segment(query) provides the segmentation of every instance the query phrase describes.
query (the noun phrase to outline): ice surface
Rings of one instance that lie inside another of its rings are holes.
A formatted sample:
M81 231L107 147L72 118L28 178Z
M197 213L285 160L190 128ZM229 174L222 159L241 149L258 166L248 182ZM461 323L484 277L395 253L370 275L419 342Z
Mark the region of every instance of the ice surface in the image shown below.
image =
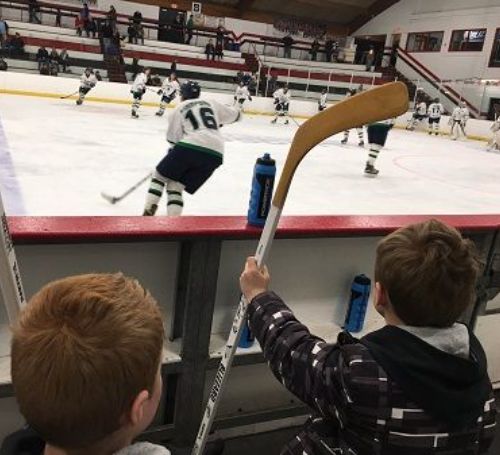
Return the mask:
M166 152L165 134L168 118L155 118L153 108L141 108L139 121L131 119L129 106L89 102L78 108L74 101L3 95L0 99L0 120L3 127L0 131L0 183L9 214L50 215L141 215L147 184L114 207L100 197L101 191L119 194L147 174ZM484 143L472 141L453 142L448 138L430 137L422 133L393 130L377 162L381 174L375 180L362 176L368 151L357 147L356 131L351 132L350 145L340 146L340 135L326 141L309 154L298 169L285 208L285 214L483 214L500 213L500 154L486 153ZM253 167L257 157L268 151L275 159L280 170L297 125L271 125L269 116L246 116L241 123L224 127L223 134L227 142L224 164L195 196L186 195L185 215L246 215ZM160 214L166 213L166 200L162 199Z

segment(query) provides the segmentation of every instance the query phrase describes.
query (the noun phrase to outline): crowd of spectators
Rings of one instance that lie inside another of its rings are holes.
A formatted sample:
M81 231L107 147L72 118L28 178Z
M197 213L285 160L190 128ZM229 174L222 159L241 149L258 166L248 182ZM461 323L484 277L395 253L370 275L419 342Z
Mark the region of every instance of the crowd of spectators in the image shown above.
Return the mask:
M309 52L311 61L317 61L320 53L324 53L324 58L326 62L337 62L339 57L339 42L330 37L327 37L323 45L320 42L316 37L311 44ZM290 33L289 33L281 39L283 46L283 57L288 59L292 58L292 51L293 47L296 42Z
M47 75L57 76L62 69L63 73L68 71L69 63L69 58L67 49L63 48L59 53L56 48L52 48L50 54L47 49L42 45L38 50L35 58L37 62L40 74Z
M284 18L275 19L274 26L276 30L294 35L298 35L300 34L305 38L320 38L325 36L327 32L327 27L323 24L311 23L307 22L300 18L292 17L284 17Z

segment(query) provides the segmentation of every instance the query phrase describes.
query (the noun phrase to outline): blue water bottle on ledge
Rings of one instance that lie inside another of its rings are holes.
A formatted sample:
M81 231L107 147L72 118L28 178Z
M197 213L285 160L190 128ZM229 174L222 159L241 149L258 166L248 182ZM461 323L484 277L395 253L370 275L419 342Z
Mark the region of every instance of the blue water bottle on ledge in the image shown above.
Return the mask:
M249 326L248 317L246 317L245 323L242 332L238 346L238 347L246 349L252 347L255 341L255 338Z
M276 167L275 162L267 152L264 156L258 159L255 166L252 182L252 187L249 207L248 212L248 224L261 227L264 225L271 206L274 184L276 173Z
M371 284L371 280L363 274L355 276L352 284L349 305L345 321L344 328L346 330L353 333L360 332L363 328L370 294Z

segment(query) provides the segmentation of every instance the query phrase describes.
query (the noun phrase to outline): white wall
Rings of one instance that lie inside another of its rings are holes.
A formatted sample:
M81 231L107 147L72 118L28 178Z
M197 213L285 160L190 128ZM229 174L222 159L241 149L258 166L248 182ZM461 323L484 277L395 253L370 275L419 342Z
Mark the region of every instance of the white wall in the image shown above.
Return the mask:
M357 36L383 34L402 34L401 46L405 47L408 33L428 31L445 31L441 52L424 52L412 53L413 57L427 67L441 79L458 79L474 77L488 79L500 79L500 68L488 68L489 61L497 28L500 27L500 0L476 0L472 2L465 0L441 0L432 2L428 0L401 0L354 33ZM482 52L452 52L448 51L453 30L466 29L487 28L487 34ZM477 94L475 99L469 101L476 105L482 103Z

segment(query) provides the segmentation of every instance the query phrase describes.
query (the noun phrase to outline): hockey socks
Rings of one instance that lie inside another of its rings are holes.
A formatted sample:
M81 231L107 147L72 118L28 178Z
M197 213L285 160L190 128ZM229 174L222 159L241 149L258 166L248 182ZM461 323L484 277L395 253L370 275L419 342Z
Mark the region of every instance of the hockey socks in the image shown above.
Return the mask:
M363 128L356 128L358 136L359 141L358 144L360 147L364 146L364 133ZM345 132L344 130L344 137L341 142L343 144L347 144L350 133L350 130L346 130Z
M376 176L379 172L374 166L379 154L382 147L381 145L375 144L370 144L370 149L365 169L365 175L372 176Z
M165 185L164 181L160 180L156 171L151 180L150 186L147 194L146 201L143 214L145 216L154 216L157 210L160 200L162 196Z
M184 204L183 203L183 198L182 194L184 190L184 185L178 182L172 180L168 180L167 185L167 194L168 198L167 207L167 212L168 216L180 216L182 213Z

